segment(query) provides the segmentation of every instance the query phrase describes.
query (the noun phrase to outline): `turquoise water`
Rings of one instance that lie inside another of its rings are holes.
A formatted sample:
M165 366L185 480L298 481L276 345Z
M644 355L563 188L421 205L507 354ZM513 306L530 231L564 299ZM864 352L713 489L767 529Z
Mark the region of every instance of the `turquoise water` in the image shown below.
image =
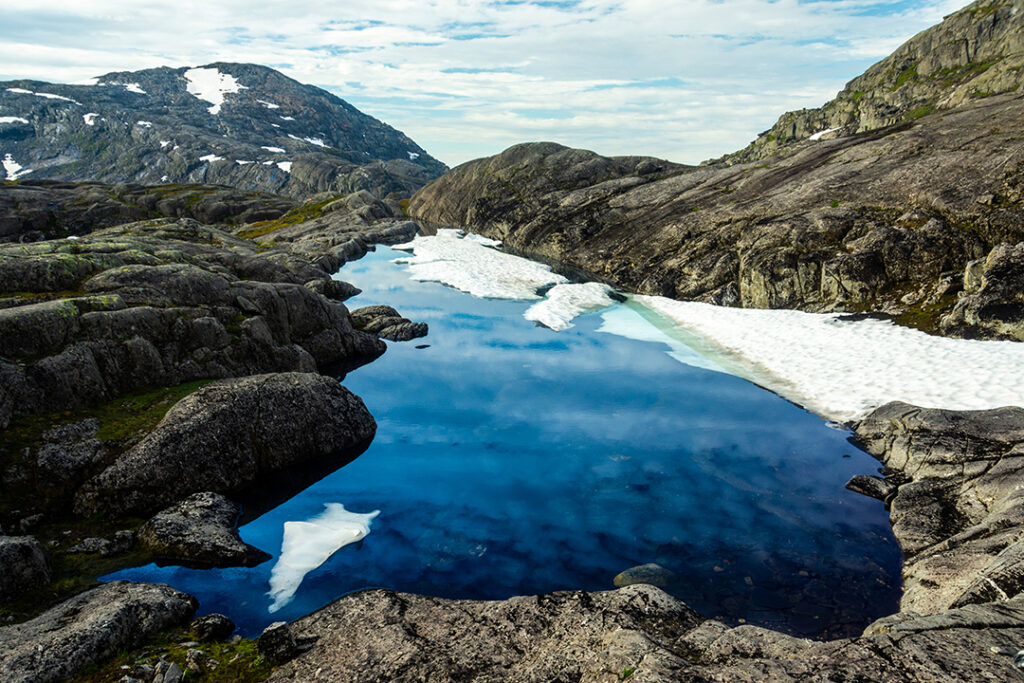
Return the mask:
M342 383L362 397L379 424L375 440L362 456L241 528L242 539L275 555L275 559L251 569L197 570L149 565L104 577L168 583L200 598L200 613L225 612L250 636L273 621L299 617L348 592L372 586L447 597L492 599L564 589L609 590L617 573L636 565L655 562L675 575L665 589L705 615L773 627L808 636L847 636L898 607L900 558L883 505L843 489L852 474L875 472L879 463L848 443L849 434L775 395L736 377L682 364L664 354L665 346L599 332L601 313L580 317L572 329L556 333L523 319L526 302L477 299L438 284L412 282L390 249L381 248L338 274L365 290L349 307L387 302L410 318L431 324L428 338L390 345L384 357L351 373ZM305 577L291 604L270 614L267 579L280 551L284 522L312 518L335 501L355 512L381 511L363 542L345 547Z

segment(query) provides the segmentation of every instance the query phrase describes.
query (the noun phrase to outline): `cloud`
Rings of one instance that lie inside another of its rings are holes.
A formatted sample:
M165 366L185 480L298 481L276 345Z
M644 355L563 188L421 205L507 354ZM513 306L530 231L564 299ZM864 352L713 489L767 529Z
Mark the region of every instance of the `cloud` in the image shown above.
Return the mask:
M820 105L872 63L961 4L944 0L690 0L678 4L651 0L502 1L444 0L378 0L357 4L322 0L182 2L143 6L126 0L39 1L7 0L0 30L0 78L24 78L68 82L112 71L167 65L199 65L219 60L265 63L298 80L324 87L405 132L434 155L451 164L497 152L509 144L543 137L608 154L648 154L691 163L739 149L786 110Z

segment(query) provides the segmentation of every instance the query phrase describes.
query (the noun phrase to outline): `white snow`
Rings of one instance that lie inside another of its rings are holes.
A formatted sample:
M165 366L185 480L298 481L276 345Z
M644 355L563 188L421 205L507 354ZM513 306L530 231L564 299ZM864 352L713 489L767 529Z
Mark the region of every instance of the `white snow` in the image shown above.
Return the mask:
M274 162L272 161L265 161L261 163L264 165L270 166L274 164Z
M254 163L253 161L249 160L235 160L235 163L239 165L248 165Z
M94 126L96 117L99 117L98 113L88 113L83 115L83 119L85 124L89 126Z
M262 149L275 153L283 153L286 151L282 148L278 147L267 146L263 146Z
M263 104L266 108L271 109L279 109L280 105L267 101L261 100L257 100L258 103Z
M11 123L29 123L28 120L20 117L8 116L0 116L0 124Z
M199 99L209 102L213 105L208 109L213 116L218 114L223 103L225 94L238 92L246 87L239 84L232 75L223 73L214 68L190 68L184 74L187 84L187 91Z
M288 137L295 140L307 142L307 143L322 147L328 147L324 140L320 138L311 138L309 137L303 138L290 134L289 133Z
M225 158L212 154L208 154L198 158L202 161L213 162L222 160Z
M543 300L531 306L524 314L525 318L539 323L555 331L561 331L572 327L572 320L585 313L610 307L617 303L609 295L611 289L604 284L593 282L581 284L559 284L547 292Z
M811 135L808 139L812 141L818 141L826 134L840 130L840 128L830 128L815 133Z
M281 116L279 117L281 120L288 121L293 121L297 120L293 117L289 116Z
M8 153L3 157L2 164L6 173L6 178L9 180L16 180L20 177L31 173L31 169L25 169L13 159L12 155Z
M683 364L723 373L730 372L701 351L701 339L689 334L683 329L664 324L663 319L649 310L631 301L626 304L614 307L601 314L602 323L597 332L612 334L640 341L660 343L668 347L667 354ZM664 328L672 329L672 335L668 334ZM662 321L661 326L655 323Z
M142 89L138 83L123 83L119 85L122 85L127 91L139 94L147 94L145 90Z
M420 155L418 153L410 152L412 151L407 151L407 153L409 160L413 160L418 159Z
M165 148L172 143L168 140L160 140L159 143L161 147L161 149Z
M20 88L7 88L6 91L19 94L27 94L49 99L67 101L80 106L80 103L73 99L55 94L36 92Z
M92 77L72 82L71 85L92 86L97 86L99 83L99 77Z
M346 545L362 540L370 531L370 522L379 514L379 510L364 514L346 511L343 505L338 503L327 503L323 513L306 521L290 521L285 523L281 555L272 569L269 583L270 589L267 594L274 600L267 610L272 613L277 611L289 603L306 575L324 563L336 552Z
M36 94L32 91L20 88L6 88L7 92L15 93L20 94L31 94L29 95Z
M1024 342L964 340L933 336L883 320L840 320L841 314L814 314L798 311L725 308L696 302L681 302L661 297L637 296L634 300L705 341L714 360L722 359L731 371L765 387L825 417L839 421L856 420L886 402L898 400L924 407L966 410L991 408L1009 405L1024 406Z
M279 128L280 128L280 125L272 123L272 127Z
M168 175L163 175L161 178L161 182L166 182L168 179Z
M150 128L153 126L152 122L139 120L135 124L141 127Z
M473 233L463 234L463 239L469 241L478 243L484 246L495 247L495 248L500 247L502 243L500 240L496 240L480 235Z
M79 240L80 238L79 236L75 235L70 235L66 237L66 239L71 240Z
M487 247L476 241L463 239L460 232L455 230L439 230L436 236L416 236L413 241L392 248L412 252L412 257L396 260L400 263L407 263L413 279L421 281L437 281L478 297L503 299L536 300L542 298L536 293L539 288L568 282L565 277L552 273L550 267Z
M286 172L290 173L292 165L292 162L288 161L278 162L277 167Z

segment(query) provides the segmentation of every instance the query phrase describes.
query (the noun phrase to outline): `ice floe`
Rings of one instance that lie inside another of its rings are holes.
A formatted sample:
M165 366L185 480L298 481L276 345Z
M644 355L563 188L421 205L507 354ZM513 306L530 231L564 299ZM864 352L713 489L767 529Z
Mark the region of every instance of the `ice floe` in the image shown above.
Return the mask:
M840 128L829 128L815 133L811 135L808 139L812 141L819 141L824 135L840 130Z
M285 149L279 147L267 146L260 147L265 150L269 151L273 153L284 153Z
M614 306L616 302L610 295L611 289L606 285L594 282L579 284L559 284L548 291L543 300L531 306L524 314L525 318L539 323L555 331L561 331L569 328L576 317L585 313Z
M32 172L31 169L24 168L24 167L15 161L11 154L7 153L4 157L2 162L6 175L6 179L11 180L16 180L20 177Z
M88 113L83 115L83 119L85 124L89 126L95 126L95 119L100 115L97 113Z
M437 281L478 297L503 299L536 300L542 297L537 293L540 288L569 282L566 278L552 272L548 266L487 247L477 241L464 239L459 230L439 230L436 236L416 236L413 241L392 248L412 252L412 257L397 260L407 264L413 279L421 281Z
M210 154L199 157L200 161L211 162L219 161L224 159L224 158L215 154Z
M0 124L15 123L30 123L27 119L19 117L11 116L0 116Z
M341 503L328 503L321 514L305 521L292 521L284 523L284 531L281 554L271 571L269 595L273 601L268 610L274 613L289 603L306 575L324 563L342 547L361 540L370 532L371 521L379 514L379 510L364 514L347 511Z
M284 161L282 162L277 162L277 167L286 172L290 173L292 166L292 161Z
M639 295L634 300L684 330L703 339L711 357L739 375L761 385L825 417L839 421L856 420L886 402L898 400L925 407L967 410L1013 405L1024 406L1024 343L1007 341L979 341L938 337L878 319L844 320L842 314L815 314L789 310L738 309Z
M209 108L210 114L218 115L224 100L224 94L235 93L247 88L238 83L234 76L221 72L215 68L190 68L183 73L187 83L186 90L196 97L214 105Z

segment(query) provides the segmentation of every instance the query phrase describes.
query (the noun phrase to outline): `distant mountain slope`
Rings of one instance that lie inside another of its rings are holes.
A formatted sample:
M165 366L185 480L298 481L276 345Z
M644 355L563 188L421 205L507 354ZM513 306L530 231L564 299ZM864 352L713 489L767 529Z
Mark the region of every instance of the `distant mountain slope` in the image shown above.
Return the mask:
M1021 71L1024 67L1024 3L1019 0L979 0L948 16L941 23L923 31L849 83L833 100L818 108L789 112L780 117L776 124L741 151L723 157L721 161L732 163L767 158L810 138L831 138L869 131L916 119L936 111L951 109L971 100L1016 91L1021 85Z
M12 180L24 177L123 183L212 183L303 198L321 191L348 192L365 188L382 197L391 192L407 195L447 169L404 134L373 118L326 91L293 80L272 69L250 64L216 63L204 67L158 68L134 72L114 72L97 78L94 85L62 85L23 80L0 83L0 178Z

